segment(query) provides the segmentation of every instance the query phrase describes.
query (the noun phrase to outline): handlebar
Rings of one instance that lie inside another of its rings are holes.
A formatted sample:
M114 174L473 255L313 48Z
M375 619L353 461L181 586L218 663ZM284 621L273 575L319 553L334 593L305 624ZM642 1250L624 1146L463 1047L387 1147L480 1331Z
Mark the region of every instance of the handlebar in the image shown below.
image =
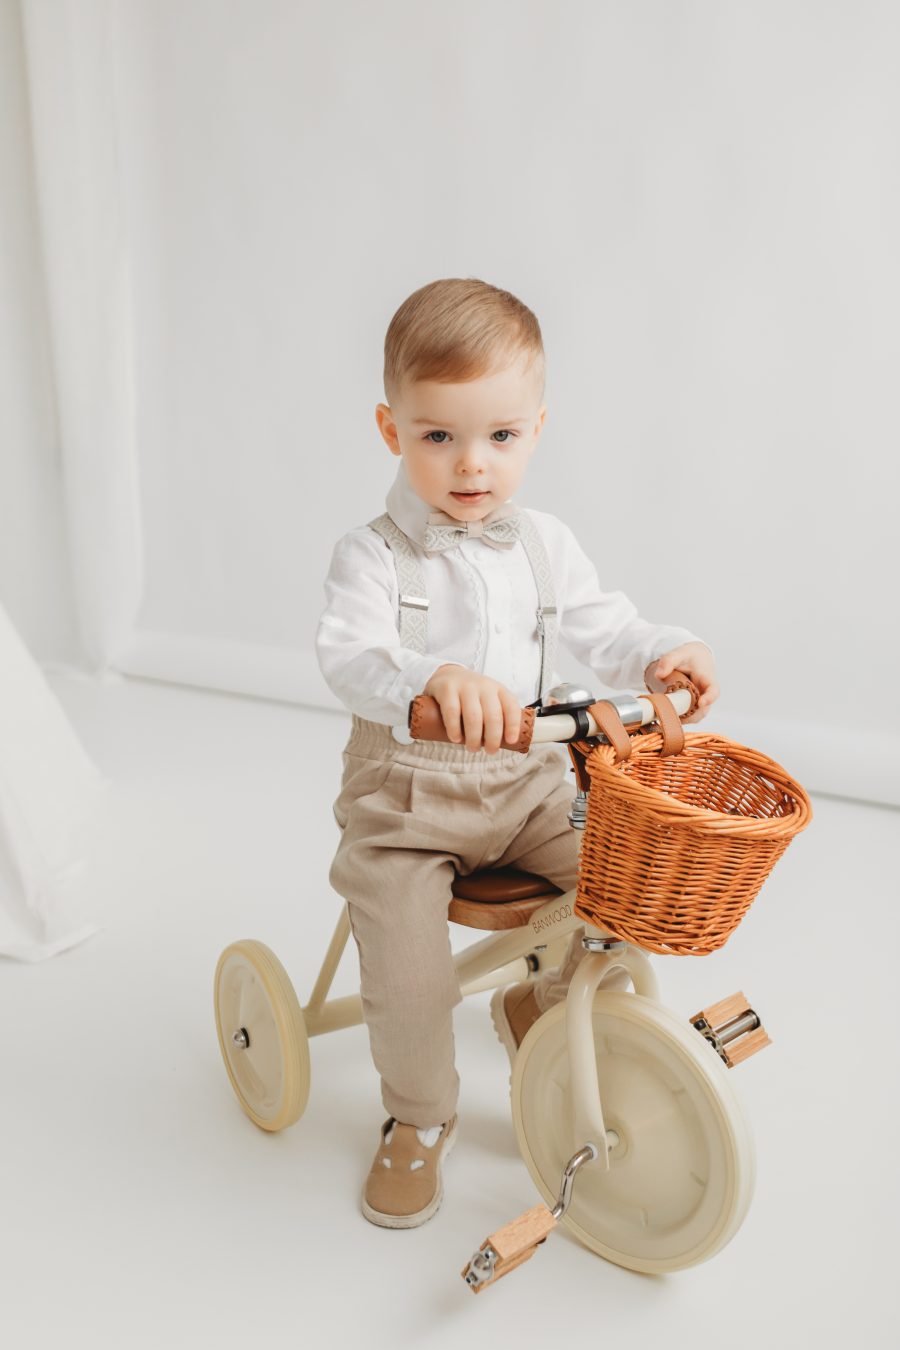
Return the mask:
M623 726L627 733L661 719L671 724L675 719L660 712L661 695L641 694L610 697L571 711L550 712L529 707L523 709L520 736L515 745L502 740L500 748L526 753L533 743L568 742L589 738L615 744ZM410 703L408 724L413 740L449 742L439 703L432 697L421 693ZM674 671L666 688L665 698L678 718L685 718L697 707L698 697L697 690L686 675Z
M609 739L597 722L590 709L587 709L588 731L580 733L574 715L564 713L548 714L535 719L531 743L564 742L584 738L595 738L606 744ZM629 732L657 720L657 712L646 695L635 695L634 700L640 707L641 719L624 723ZM674 710L680 718L689 715L693 699L690 690L680 689L667 696ZM610 703L616 708L614 700L599 700Z

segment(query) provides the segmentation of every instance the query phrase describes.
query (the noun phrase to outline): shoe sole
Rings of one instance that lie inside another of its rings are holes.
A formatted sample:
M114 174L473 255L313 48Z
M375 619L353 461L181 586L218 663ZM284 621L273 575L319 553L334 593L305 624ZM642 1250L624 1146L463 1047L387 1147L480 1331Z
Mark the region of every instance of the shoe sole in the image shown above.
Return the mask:
M394 1215L375 1210L366 1202L364 1191L362 1201L362 1212L365 1218L377 1226L393 1229L405 1229L420 1226L429 1220L439 1210L443 1197L443 1162L451 1151L455 1142L458 1128L458 1120L446 1138L437 1162L437 1187L435 1195L431 1202L421 1210L409 1215Z
M507 1017L504 1006L504 996L509 986L496 988L491 998L490 1005L491 1017L495 1031L509 1058L511 1070L513 1067L518 1047Z

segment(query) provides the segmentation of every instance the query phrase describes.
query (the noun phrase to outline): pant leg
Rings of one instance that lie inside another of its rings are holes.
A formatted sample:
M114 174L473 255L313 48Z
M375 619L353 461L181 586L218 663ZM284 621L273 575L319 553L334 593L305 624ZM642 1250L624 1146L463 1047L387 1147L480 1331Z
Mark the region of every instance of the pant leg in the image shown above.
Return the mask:
M450 948L447 915L454 870L451 858L418 856L414 851L357 848L352 846L335 859L332 884L346 897L352 932L359 950L361 1000L374 1064L381 1078L382 1101L390 1116L423 1129L447 1121L456 1111L460 1081L456 1072L452 1012L461 997ZM365 881L358 883L366 872L370 882L373 866L392 890L389 919L386 924L384 911L368 903Z
M461 998L451 950L447 915L457 858L451 853L427 847L410 823L409 783L413 772L404 766L383 765L361 770L369 776L355 781L364 791L354 798L352 784L335 805L335 815L344 830L330 872L331 885L347 902L351 928L359 950L361 1000L374 1063L381 1078L383 1104L391 1117L423 1129L447 1121L456 1111L459 1083L455 1065L452 1011Z

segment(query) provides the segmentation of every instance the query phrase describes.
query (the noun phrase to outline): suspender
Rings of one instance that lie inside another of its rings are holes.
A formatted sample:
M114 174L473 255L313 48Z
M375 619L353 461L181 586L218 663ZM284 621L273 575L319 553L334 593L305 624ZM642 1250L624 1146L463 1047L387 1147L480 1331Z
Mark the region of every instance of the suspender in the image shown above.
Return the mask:
M525 511L520 511L520 536L534 577L538 595L538 605L536 616L540 643L541 661L536 698L542 700L547 691L553 674L558 632L558 616L550 562L542 539L531 517Z
M397 573L399 600L398 625L401 645L422 654L426 653L428 599L426 595L423 571L409 538L385 512L370 522L369 526L382 536L391 552ZM544 543L532 519L524 510L519 515L521 540L534 577L538 596L536 617L541 653L540 670L535 698L542 699L552 678L558 634L558 616L550 564Z
M398 625L401 645L422 654L426 653L427 619L428 601L421 567L407 536L386 513L369 522L369 526L383 537L392 554L398 581L399 603Z

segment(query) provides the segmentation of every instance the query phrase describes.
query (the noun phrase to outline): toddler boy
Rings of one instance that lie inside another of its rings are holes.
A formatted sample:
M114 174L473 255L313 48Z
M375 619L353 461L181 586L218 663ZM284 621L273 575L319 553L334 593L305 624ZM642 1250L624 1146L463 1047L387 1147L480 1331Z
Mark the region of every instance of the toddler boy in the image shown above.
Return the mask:
M375 1224L396 1228L416 1227L436 1212L442 1197L441 1164L456 1135L457 1084L451 1012L461 998L450 946L447 914L454 874L507 865L540 875L565 891L576 885L578 843L567 817L575 788L565 778L569 757L559 744L534 746L526 756L499 746L517 741L522 709L559 681L552 660L557 638L608 686L633 689L683 668L701 691L698 719L718 696L711 651L686 630L645 622L621 592L602 592L593 566L566 525L553 515L512 503L545 423L543 346L537 317L514 296L473 278L434 281L411 295L394 315L385 339L385 397L374 413L381 436L400 463L382 515L338 540L325 584L326 604L317 632L317 654L324 678L353 714L335 817L343 833L329 874L332 886L345 899L360 958L361 999L388 1119L362 1196L363 1213ZM511 1056L535 1018L563 996L583 949L576 933L562 967L494 996L495 1021ZM409 701L423 691L437 700L451 743L413 742L406 729Z

